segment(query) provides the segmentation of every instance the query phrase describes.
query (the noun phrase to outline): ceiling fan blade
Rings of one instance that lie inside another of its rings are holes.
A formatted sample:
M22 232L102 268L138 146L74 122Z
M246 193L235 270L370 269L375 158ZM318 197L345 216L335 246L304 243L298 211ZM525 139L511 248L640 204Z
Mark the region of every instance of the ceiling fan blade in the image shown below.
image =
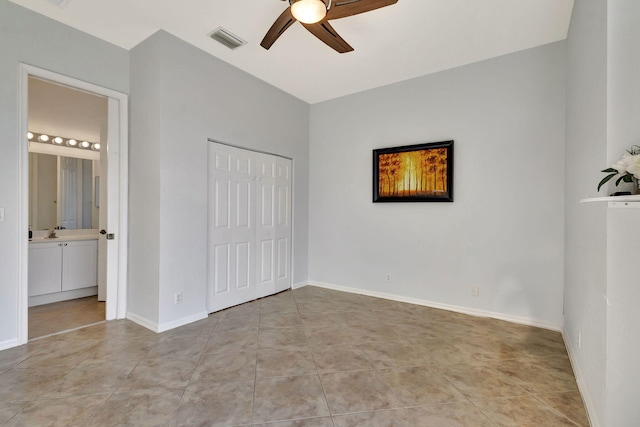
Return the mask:
M260 44L264 48L268 50L275 42L284 32L288 28L296 21L291 12L291 7L289 6L276 20L268 31Z
M325 19L315 24L302 24L305 28L320 40L339 53L346 53L354 50L335 30Z
M326 19L328 20L333 19L337 19L355 15L388 6L395 4L399 0L335 0L332 4L327 14Z

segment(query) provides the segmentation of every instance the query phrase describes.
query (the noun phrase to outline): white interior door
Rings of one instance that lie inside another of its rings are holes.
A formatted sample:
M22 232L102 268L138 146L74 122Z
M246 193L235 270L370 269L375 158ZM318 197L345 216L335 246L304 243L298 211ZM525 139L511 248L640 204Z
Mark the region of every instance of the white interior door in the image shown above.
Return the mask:
M208 220L209 226L208 245L209 261L208 309L211 313L255 298L255 183L254 177L255 165L252 153L219 144L210 144L209 149L209 199Z
M291 268L292 226L292 222L291 218L292 210L292 160L278 157L276 167L275 229L275 257L274 261L275 281L275 292L280 292L290 288L292 283L291 274Z
M290 213L281 214L280 209L291 209L290 193L286 196L287 202L281 202L281 187L291 189L291 161L274 156L233 147L218 143L210 143L209 148L209 188L208 192L209 208L208 261L209 265L208 294L208 311L213 312L262 297L290 287L290 274L281 270L289 268L289 260L280 258L290 256L290 238L291 234ZM288 183L279 185L281 177L287 175ZM288 172L282 175L281 170L286 164ZM279 227L284 238L283 242L279 239Z
M122 243L126 244L126 237L123 232L121 215L123 211L122 195L124 191L121 185L121 168L127 167L121 161L122 140L121 135L122 128L120 118L125 107L122 102L109 96L108 101L108 118L106 126L102 126L101 133L100 180L100 192L99 223L100 231L98 247L98 288L99 298L103 297L106 302L106 310L105 315L107 320L115 319L119 313L118 306L123 307L122 300L126 297L118 293L118 284L122 277L120 258L122 250Z
M256 297L260 298L275 293L274 261L275 245L275 214L276 174L276 157L259 153L253 153L257 163L256 184L256 237L257 253L256 280Z
M97 201L98 226L99 230L108 230L108 219L106 213L108 210L108 166L109 166L106 141L108 141L108 125L109 121L108 118L101 123L100 136L100 141L101 145L100 152L100 159L96 161L98 173L96 175L98 178L95 187L96 194L94 196ZM106 301L107 295L107 252L108 248L107 241L104 235L99 235L98 242L98 301Z

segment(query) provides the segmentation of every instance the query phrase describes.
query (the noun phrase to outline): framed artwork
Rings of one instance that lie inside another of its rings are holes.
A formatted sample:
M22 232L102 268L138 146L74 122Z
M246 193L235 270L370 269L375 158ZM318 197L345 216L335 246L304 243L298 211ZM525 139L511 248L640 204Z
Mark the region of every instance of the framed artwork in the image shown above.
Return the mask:
M441 142L427 143L406 146L377 149L373 150L373 202L453 202L453 141L445 141Z

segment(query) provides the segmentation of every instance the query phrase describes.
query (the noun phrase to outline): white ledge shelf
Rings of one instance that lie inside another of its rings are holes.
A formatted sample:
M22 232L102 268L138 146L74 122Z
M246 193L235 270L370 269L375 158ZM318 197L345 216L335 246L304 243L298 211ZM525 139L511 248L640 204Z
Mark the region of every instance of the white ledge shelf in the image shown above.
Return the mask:
M580 203L597 202L640 202L640 195L629 195L627 196L609 196L603 197L587 198L580 200Z

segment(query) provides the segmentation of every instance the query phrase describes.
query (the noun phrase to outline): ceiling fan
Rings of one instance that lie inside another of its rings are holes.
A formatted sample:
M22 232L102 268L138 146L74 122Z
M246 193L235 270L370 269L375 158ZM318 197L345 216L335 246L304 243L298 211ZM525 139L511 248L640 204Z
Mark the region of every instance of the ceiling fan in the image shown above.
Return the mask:
M290 5L276 20L267 33L261 43L262 48L269 49L280 36L294 23L298 21L311 33L330 47L340 53L346 53L354 50L333 28L328 21L355 15L395 4L399 0L288 0Z

